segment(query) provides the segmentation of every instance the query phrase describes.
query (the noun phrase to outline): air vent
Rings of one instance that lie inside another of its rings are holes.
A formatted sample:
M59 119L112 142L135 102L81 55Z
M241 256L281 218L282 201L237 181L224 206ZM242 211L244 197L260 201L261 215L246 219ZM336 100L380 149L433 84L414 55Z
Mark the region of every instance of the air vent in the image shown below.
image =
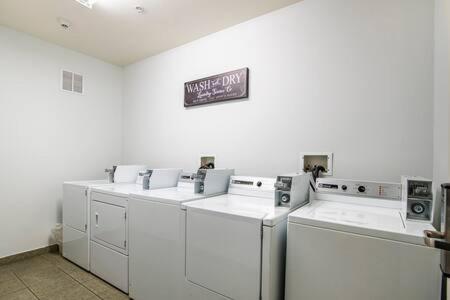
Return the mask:
M83 94L83 76L69 71L63 70L62 73L62 89L66 91L72 92L80 94Z

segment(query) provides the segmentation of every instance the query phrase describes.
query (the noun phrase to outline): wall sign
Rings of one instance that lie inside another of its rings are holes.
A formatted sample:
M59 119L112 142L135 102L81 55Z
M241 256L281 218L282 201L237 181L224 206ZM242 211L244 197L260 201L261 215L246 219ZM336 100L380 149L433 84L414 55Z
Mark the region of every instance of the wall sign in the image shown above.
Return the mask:
M211 103L244 98L248 98L248 84L249 68L244 68L242 69L236 70L196 80L184 83L184 106L187 107Z

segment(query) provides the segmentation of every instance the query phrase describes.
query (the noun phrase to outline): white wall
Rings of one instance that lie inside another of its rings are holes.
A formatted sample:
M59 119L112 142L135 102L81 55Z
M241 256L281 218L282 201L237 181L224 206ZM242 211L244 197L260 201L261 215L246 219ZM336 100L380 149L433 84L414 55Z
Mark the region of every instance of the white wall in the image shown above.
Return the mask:
M197 167L199 153L216 154L219 167L235 167L238 174L271 175L296 170L300 151L332 151L335 155L335 177L399 181L401 174L432 176L433 152L433 2L428 0L306 0L291 6L225 30L126 67L124 91L124 160L129 163L144 162L156 167L175 166L192 169ZM250 99L187 109L183 107L183 82L235 69L248 66L250 70Z
M1 198L0 257L6 256L48 245L51 228L61 219L61 204L62 184L64 180L103 178L103 168L121 160L122 118L122 90L123 70L119 68L75 52L47 43L24 34L0 27L0 183ZM60 88L60 74L62 67L85 75L85 95L81 96L63 92Z
M433 174L433 178L436 184L436 211L440 211L440 184L449 181L449 161L450 157L449 144L449 106L450 92L449 88L450 78L450 65L449 54L450 50L449 39L449 20L450 20L448 0L435 0L435 20L434 77L434 129ZM436 214L435 226L440 225L440 215Z

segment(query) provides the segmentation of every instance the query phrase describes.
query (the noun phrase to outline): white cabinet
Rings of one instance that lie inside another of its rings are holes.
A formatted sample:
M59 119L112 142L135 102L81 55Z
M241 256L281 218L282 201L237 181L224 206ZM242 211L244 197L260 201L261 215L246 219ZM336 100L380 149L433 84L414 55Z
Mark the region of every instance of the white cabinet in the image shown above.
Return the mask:
M79 231L74 229L69 226L63 225L63 256L78 265L87 270L89 270L89 246L88 235L84 232Z
M89 259L88 214L88 187L86 186L70 184L64 184L63 189L63 256L73 262L85 269L89 270Z
M87 211L88 205L87 188L82 186L78 186L65 184L63 187L63 224L72 228L82 232L86 232L87 228Z
M107 247L101 245L95 242L91 241L91 272L106 281L120 289L128 294L128 256L124 255L113 250Z

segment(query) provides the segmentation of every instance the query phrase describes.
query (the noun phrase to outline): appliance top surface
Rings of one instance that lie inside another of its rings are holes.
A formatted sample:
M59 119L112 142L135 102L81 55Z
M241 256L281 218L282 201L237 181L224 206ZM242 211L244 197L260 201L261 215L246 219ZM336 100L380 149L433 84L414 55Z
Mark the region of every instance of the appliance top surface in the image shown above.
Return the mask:
M316 200L305 206L295 211L289 215L289 222L347 232L382 238L414 244L424 245L424 230L434 230L434 227L430 224L418 222L404 221L401 214L400 202L395 200L395 205L382 205L376 206L377 200L356 197L352 197L353 203L336 201ZM368 205L371 200L374 205ZM355 205L356 201L362 202Z
M222 195L194 201L183 204L188 210L192 209L221 214L232 217L240 217L255 220L261 220L265 226L272 226L282 220L286 219L291 210L287 207L275 207L273 198L271 199L267 198L232 194L225 194Z
M104 185L113 184L107 181L109 180L84 180L82 181L68 181L64 182L64 184L69 185L80 186L84 187L88 187L100 185Z
M113 195L124 196L128 195L133 192L137 192L142 190L143 189L141 184L129 183L118 183L114 184L111 184L102 186L96 186L92 188L92 192L96 192Z
M192 189L181 187L173 187L169 188L150 190L141 190L133 192L130 195L131 198L165 203L172 204L181 205L181 203L194 200L205 198L205 196L201 194L192 192Z

